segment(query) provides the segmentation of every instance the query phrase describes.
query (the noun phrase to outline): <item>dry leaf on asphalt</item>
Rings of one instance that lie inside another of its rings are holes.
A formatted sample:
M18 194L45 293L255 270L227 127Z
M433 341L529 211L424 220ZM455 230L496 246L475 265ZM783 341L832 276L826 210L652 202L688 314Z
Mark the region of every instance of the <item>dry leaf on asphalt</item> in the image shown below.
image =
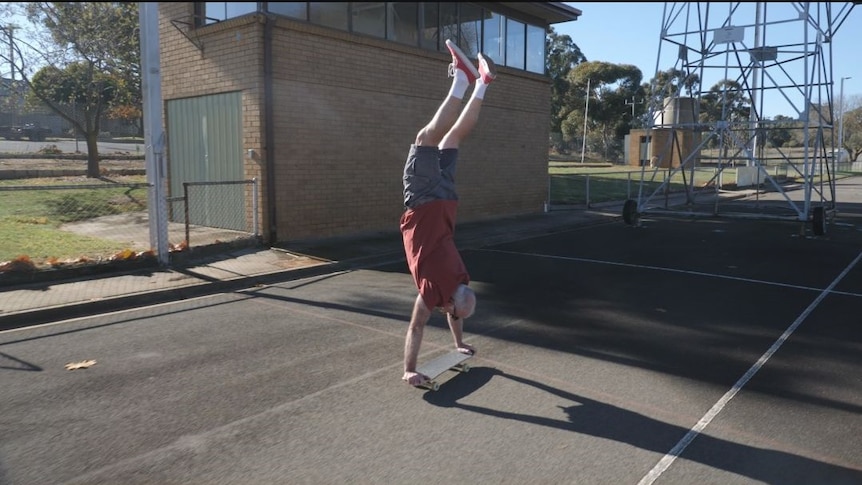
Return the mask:
M84 369L88 368L96 364L96 360L85 360L85 361L69 363L64 366L68 370L74 370L83 368Z

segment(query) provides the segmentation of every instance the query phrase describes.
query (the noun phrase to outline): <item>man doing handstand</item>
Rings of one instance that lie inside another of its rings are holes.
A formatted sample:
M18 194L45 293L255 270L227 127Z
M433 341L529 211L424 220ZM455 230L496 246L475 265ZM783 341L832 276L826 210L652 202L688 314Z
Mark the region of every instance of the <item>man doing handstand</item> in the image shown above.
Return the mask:
M414 303L405 341L403 380L414 386L422 385L429 378L416 372L417 361L425 326L435 308L445 313L457 351L472 355L477 349L463 342L463 320L474 313L476 302L475 294L469 286L470 278L454 242L454 231L458 199L454 180L459 145L476 125L486 89L496 76L494 62L478 53L478 70L462 51L451 41L447 39L446 44L453 57L448 71L453 80L449 92L429 123L420 130L410 148L403 175L405 213L401 215L400 226L407 262L419 293ZM462 101L470 85L474 86L470 97L462 110Z

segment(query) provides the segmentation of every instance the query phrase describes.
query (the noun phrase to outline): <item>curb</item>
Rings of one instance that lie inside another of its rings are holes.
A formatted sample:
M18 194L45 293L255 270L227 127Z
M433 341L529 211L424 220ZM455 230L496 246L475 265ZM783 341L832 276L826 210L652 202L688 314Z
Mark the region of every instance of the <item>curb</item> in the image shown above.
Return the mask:
M350 268L346 263L331 263L300 268L296 268L257 275L246 276L224 281L203 281L185 286L141 292L98 300L65 304L40 309L24 311L0 316L0 330L7 330L43 324L63 319L77 318L100 313L124 310L143 305L150 305L199 297L215 293L235 291L257 285L266 285L308 277L319 276Z

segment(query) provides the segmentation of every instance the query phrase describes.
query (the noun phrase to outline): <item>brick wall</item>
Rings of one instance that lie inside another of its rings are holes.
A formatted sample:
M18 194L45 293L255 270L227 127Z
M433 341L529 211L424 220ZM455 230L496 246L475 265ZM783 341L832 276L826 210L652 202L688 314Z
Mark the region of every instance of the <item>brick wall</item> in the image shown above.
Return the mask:
M258 208L258 217L262 224L262 234L268 234L269 226L266 214L266 173L264 169L265 151L263 144L264 123L263 108L263 25L258 17L244 17L224 22L207 28L205 34L200 36L182 24L172 25L171 19L191 23L192 3L159 3L160 56L163 105L169 100L238 91L242 93L242 141L245 154L250 148L256 154L254 158L243 157L243 173L246 180L257 178L261 198ZM250 202L247 206L247 221L251 223L253 206ZM195 44L181 33L178 27L200 44ZM249 187L246 192L250 200L253 190ZM172 121L165 116L166 126ZM168 165L172 161L168 152Z
M450 56L279 18L273 29L273 147L277 236L278 242L380 231L396 231L402 210L401 175L406 153L418 130L430 119L450 87L451 79L446 76ZM460 198L459 221L466 221L541 211L547 194L547 159L550 88L545 77L500 67L498 79L488 89L477 129L462 145L457 176ZM166 20L190 13L191 3L160 4L163 94L165 100L240 89L243 93L243 143L260 154L257 160L246 160L248 176L263 177L264 146L262 24L250 16L206 28L203 53ZM264 235L268 234L265 202L261 202Z

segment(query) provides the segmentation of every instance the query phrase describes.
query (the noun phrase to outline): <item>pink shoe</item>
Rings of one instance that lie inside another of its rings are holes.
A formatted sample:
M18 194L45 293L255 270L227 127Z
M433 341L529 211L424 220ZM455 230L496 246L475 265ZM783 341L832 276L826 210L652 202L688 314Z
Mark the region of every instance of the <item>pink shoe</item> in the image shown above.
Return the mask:
M454 77L455 69L460 69L466 73L468 81L472 84L478 78L480 74L460 48L447 38L446 45L453 57L453 61L449 67L449 73L450 77Z
M478 54L479 64L479 71L482 82L487 85L491 83L496 77L496 68L494 62L489 58L487 58L481 53Z

